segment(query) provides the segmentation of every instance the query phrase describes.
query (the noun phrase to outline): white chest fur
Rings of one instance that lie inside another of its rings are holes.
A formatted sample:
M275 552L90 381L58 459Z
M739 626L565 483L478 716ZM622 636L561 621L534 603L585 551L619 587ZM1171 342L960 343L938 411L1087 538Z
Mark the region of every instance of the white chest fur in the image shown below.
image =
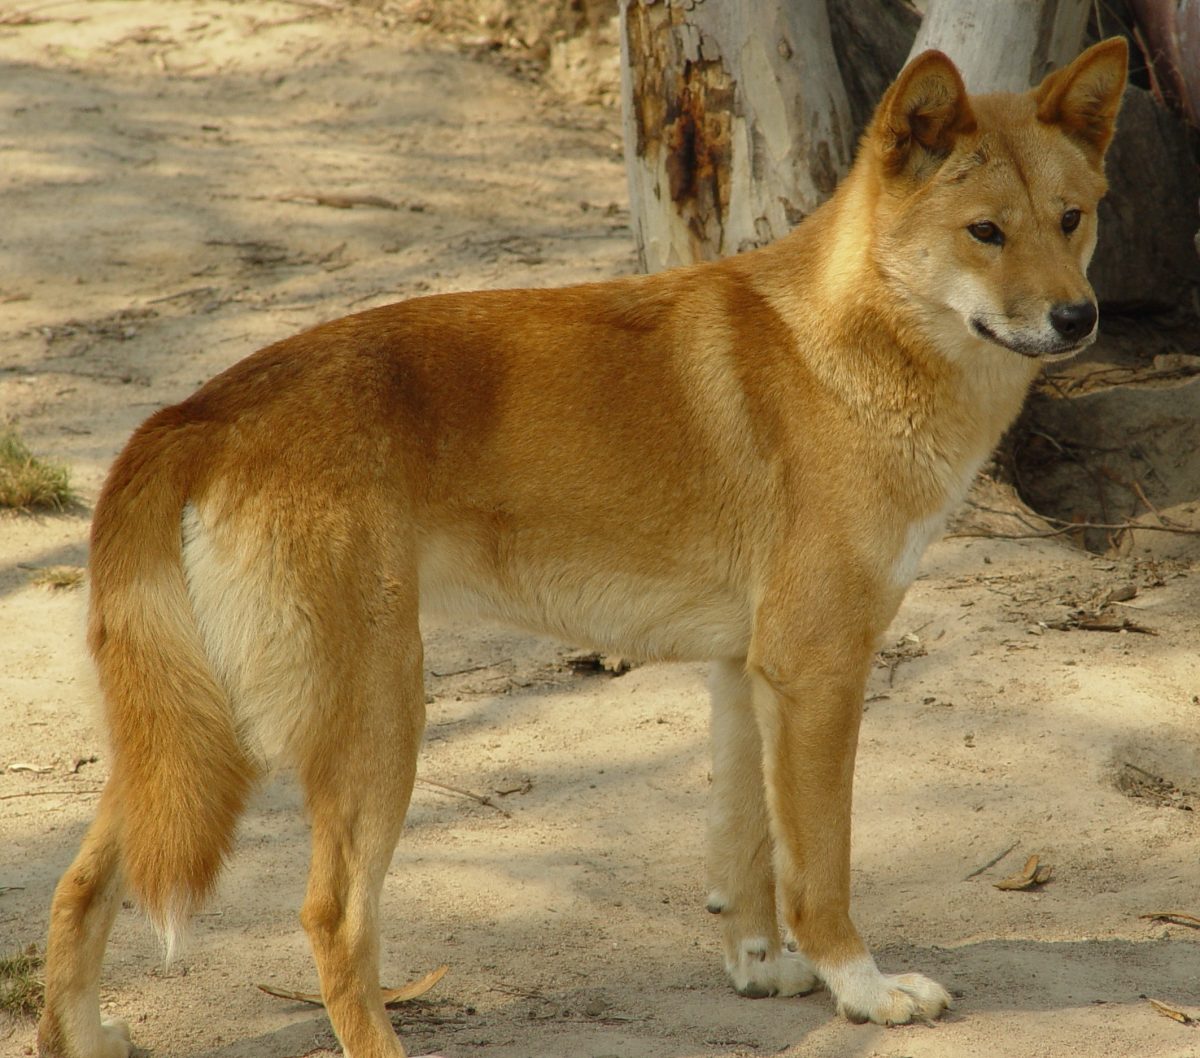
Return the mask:
M888 579L893 587L902 591L906 590L916 576L921 558L928 546L941 535L947 519L962 503L984 457L980 457L970 461L958 477L946 488L945 501L938 511L909 523L891 566Z

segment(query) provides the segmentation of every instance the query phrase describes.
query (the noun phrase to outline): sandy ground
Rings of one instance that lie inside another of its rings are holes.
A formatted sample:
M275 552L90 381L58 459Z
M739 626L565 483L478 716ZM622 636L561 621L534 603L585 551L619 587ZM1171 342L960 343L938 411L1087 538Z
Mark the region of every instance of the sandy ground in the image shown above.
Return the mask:
M704 675L699 667L639 667L620 677L574 671L567 648L488 629L429 627L430 723L421 776L486 797L488 805L422 782L385 891L384 971L394 985L446 963L451 971L428 997L394 1013L412 1054L658 1058L724 1055L888 1058L1174 1056L1200 1055L1199 1031L1155 1013L1148 996L1200 1014L1200 932L1138 917L1157 910L1199 913L1200 704L1197 552L1091 557L1063 542L952 538L933 546L872 677L858 768L854 869L858 921L885 969L920 968L954 991L958 1008L940 1024L888 1030L836 1020L827 996L753 1002L735 996L724 981L715 924L703 909L702 835L707 763ZM577 103L409 25L297 3L95 2L0 8L0 419L13 422L40 453L67 461L88 505L107 465L137 422L256 347L314 322L419 292L564 283L626 274L634 265L615 112ZM140 1045L159 1057L280 1058L337 1051L323 1011L260 994L254 983L312 990L316 977L296 915L304 883L307 835L293 784L283 775L263 789L243 825L239 851L181 966L163 973L153 933L132 906L118 918L102 990L105 1011L130 1019ZM85 562L88 511L0 521L0 954L43 939L52 886L74 853L108 768L81 674L80 593L33 586L37 567ZM1114 592L1108 611L1158 634L1054 629L1078 610L1095 611ZM1037 892L995 889L1033 853L1055 869ZM32 1054L31 1025L0 1022L0 1055Z

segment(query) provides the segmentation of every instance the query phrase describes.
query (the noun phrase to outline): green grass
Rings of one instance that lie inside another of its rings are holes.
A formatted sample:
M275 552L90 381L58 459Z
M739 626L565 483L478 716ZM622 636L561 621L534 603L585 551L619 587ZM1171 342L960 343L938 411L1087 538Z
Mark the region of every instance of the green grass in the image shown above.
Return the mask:
M12 430L0 433L0 506L23 511L40 510L61 510L73 503L76 497L70 486L67 468L61 464L49 463L38 459Z
M39 1014L43 1003L43 982L40 975L43 961L35 946L10 956L0 958L0 1011L14 1017L34 1018Z

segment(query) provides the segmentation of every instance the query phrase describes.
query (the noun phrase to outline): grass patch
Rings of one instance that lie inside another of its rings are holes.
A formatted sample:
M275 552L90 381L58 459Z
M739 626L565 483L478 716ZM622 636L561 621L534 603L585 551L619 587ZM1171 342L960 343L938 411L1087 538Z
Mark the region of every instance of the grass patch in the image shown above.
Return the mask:
M73 589L83 584L85 570L80 566L61 565L40 568L31 578L33 584L52 590L64 590Z
M72 504L76 498L70 486L68 471L64 465L46 462L35 457L28 447L12 431L0 432L0 506L24 511L37 510L61 510Z
M35 946L31 945L23 951L0 959L0 1011L14 1017L34 1018L40 1013L43 1003L44 984L40 974L43 961Z

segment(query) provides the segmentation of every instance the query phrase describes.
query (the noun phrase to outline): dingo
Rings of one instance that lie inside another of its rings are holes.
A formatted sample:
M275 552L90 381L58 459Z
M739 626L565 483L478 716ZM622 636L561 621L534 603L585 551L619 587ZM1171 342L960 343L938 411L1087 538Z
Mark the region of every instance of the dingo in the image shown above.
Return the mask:
M53 898L40 1054L60 1058L125 1058L128 1028L99 1018L99 971L109 929L127 886L169 938L210 892L250 789L273 760L294 766L305 788L314 852L302 920L312 942L325 1004L345 1052L355 1058L403 1056L379 995L377 922L380 889L409 802L425 715L418 605L477 615L643 659L712 660L713 763L708 905L723 925L726 967L736 990L749 995L805 993L823 982L846 1017L890 1024L935 1017L950 1003L943 988L919 974L881 974L849 916L851 786L865 680L873 652L930 542L1015 414L1041 362L1074 354L1094 339L1098 309L1084 273L1096 242L1096 206L1106 187L1102 164L1125 83L1126 44L1114 39L1095 46L1028 94L969 97L951 61L932 51L911 62L882 100L849 176L833 198L789 236L754 253L666 273L556 290L498 291L421 298L333 321L258 352L143 424L115 463L94 514L88 635L111 731L113 766L95 821Z

